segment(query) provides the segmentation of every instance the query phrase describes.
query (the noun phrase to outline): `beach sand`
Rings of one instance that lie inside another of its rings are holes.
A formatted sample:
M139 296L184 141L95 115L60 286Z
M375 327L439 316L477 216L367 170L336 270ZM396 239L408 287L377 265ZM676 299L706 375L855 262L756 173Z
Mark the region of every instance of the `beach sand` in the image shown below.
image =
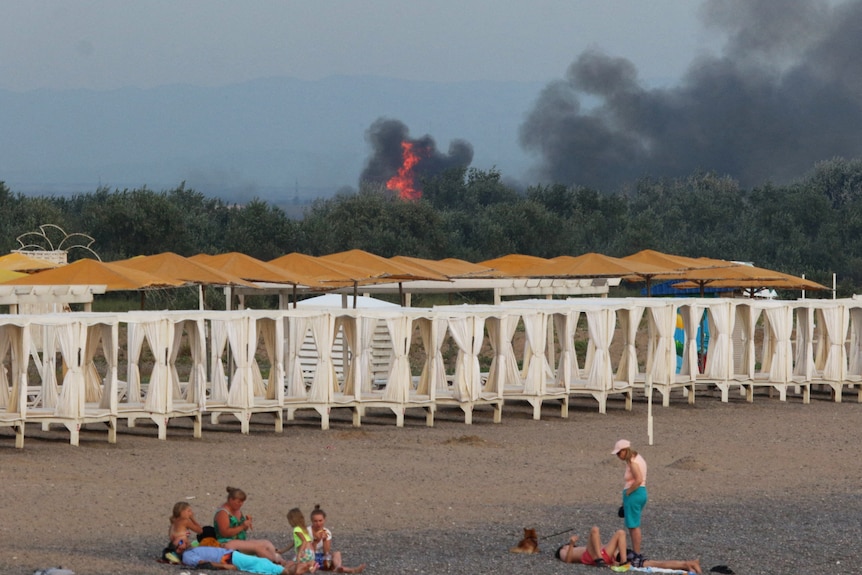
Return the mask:
M31 574L36 569L61 565L80 574L125 573L179 574L184 569L155 562L166 541L170 511L175 501L189 500L202 523L208 523L230 484L249 493L244 511L254 516L255 536L272 539L279 547L288 541L287 509L298 505L307 515L317 502L329 513L328 523L348 565L368 563L368 573L592 573L592 568L562 564L553 559L553 550L573 532L584 538L594 523L608 536L623 523L617 516L624 467L610 452L616 439L629 438L648 463L649 504L644 514L644 555L656 559L700 558L704 570L726 563L737 573L862 573L862 466L859 453L862 413L853 390L839 405L818 393L807 406L795 395L783 403L760 392L752 404L732 393L730 403L721 403L716 392L700 393L692 406L676 391L671 407L654 406L654 445L648 445L646 399L638 396L630 413L619 400L610 400L607 414L599 414L594 400L574 399L568 419L561 419L556 404L546 403L541 421L533 421L527 404L506 403L501 424L493 424L490 407L477 409L473 425L465 425L459 408L442 409L429 429L421 411L408 412L405 427L396 429L392 412L369 410L360 428L352 428L348 411L333 411L332 430L321 431L318 417L303 411L277 435L268 416L255 416L248 436L226 416L220 425L205 424L202 440L193 439L190 424L172 421L166 442L156 439L156 428L141 421L133 430L120 425L118 442L111 446L99 424L83 429L80 447L70 447L66 430L44 431L29 425L24 450L15 450L12 430L0 428L0 482L3 486L1 574ZM542 538L538 556L514 555L507 551L520 539L523 527L535 527Z

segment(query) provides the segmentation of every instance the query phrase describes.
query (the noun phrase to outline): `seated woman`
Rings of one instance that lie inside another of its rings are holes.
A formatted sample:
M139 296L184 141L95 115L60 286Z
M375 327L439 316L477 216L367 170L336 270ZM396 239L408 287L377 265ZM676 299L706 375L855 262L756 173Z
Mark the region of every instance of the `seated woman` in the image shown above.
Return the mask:
M246 499L246 493L240 489L228 486L226 489L227 493L227 501L216 511L213 522L218 541L227 549L237 550L245 554L250 554L265 558L279 565L285 565L286 563L283 557L277 553L275 547L272 542L262 539L248 539L248 533L252 528L252 518L243 514L241 509Z

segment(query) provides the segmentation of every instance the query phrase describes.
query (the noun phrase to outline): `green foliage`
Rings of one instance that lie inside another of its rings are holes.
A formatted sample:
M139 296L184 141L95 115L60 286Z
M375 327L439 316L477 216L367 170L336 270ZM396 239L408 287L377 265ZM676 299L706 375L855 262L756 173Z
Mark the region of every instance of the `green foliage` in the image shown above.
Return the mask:
M817 164L808 177L787 185L767 184L743 191L733 179L706 171L675 179L643 178L624 194L605 194L599 190L553 184L531 186L521 193L506 184L497 170L454 169L422 181L423 199L405 203L382 187L366 187L312 203L299 221L289 218L281 209L257 198L243 205L230 205L180 185L175 189L157 193L146 188L111 191L105 188L67 198L21 196L0 183L0 251L17 248L15 237L46 223L58 224L69 232L83 232L95 238L93 249L106 260L170 251L185 255L238 251L266 260L294 251L318 255L358 248L387 257L399 254L434 259L454 257L477 262L514 252L547 257L595 252L620 256L648 248L683 255L742 260L830 284L833 271L839 275L839 293L850 294L862 286L862 160L837 158ZM208 299L207 306L224 305Z

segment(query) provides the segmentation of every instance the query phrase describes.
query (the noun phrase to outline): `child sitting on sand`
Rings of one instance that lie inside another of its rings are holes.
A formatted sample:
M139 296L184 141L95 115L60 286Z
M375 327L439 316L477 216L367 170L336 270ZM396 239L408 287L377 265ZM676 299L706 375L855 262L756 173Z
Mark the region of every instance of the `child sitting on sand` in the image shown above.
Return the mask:
M196 535L201 534L203 530L202 526L195 519L194 512L190 504L184 501L180 501L175 504L170 519L169 541L176 542L184 540L190 543L195 540Z
M325 526L326 518L326 513L321 509L319 505L315 505L315 507L311 514L311 524L308 529L309 533L313 539L313 546L317 563L321 566L324 571L333 571L339 573L361 573L365 570L366 565L362 564L355 568L343 566L341 552L332 550L332 532Z
M313 573L318 567L316 560L311 538L306 531L306 523L303 514L299 508L292 508L287 514L288 521L292 528L295 556L295 560L298 566L304 566L309 565L309 571ZM278 553L285 553L289 548L277 550Z

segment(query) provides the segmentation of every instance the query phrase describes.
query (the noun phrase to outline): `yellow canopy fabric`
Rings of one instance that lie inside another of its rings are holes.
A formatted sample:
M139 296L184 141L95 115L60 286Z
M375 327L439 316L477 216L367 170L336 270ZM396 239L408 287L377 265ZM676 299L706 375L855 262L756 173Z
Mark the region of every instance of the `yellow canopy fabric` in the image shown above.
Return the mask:
M0 284L17 278L28 276L26 273L9 270L0 268Z
M285 268L281 268L239 252L231 252L217 255L200 254L187 258L192 261L199 262L221 271L241 278L250 281L297 284L313 287L320 287L319 282L308 276L293 272Z
M512 277L541 277L549 275L546 272L550 264L550 260L539 257L520 254L511 254L497 258L480 262L479 265L495 269Z
M500 277L505 275L498 271L481 265L454 258L442 260L432 260L420 258L404 256L394 256L389 260L402 263L426 270L430 272L447 276L449 278L485 278Z
M157 276L192 284L215 285L240 285L254 288L253 284L233 275L220 271L202 263L193 261L172 252L165 252L155 255L134 257L129 259L112 262L114 266L142 271Z
M314 256L294 252L269 261L269 264L296 274L313 278L317 281L329 287L338 287L338 285L351 285L357 282L361 283L377 281L372 279L367 271L351 265L333 261L326 261Z
M107 291L115 291L138 290L149 288L178 287L184 285L182 281L163 277L159 277L146 272L114 265L90 259L83 259L57 268L43 271L7 282L8 285L105 285Z
M623 277L631 275L667 273L671 271L664 267L636 261L630 261L597 253L588 253L578 256L561 256L551 259L548 269L553 275L557 276L590 278L595 277Z
M0 257L0 269L22 272L32 272L56 268L64 265L28 256L19 252L13 252Z
M403 262L398 262L358 249L354 249L343 252L322 256L318 259L326 261L333 261L341 263L346 263L366 271L369 276L392 281L431 280L446 281L450 280L447 276Z

